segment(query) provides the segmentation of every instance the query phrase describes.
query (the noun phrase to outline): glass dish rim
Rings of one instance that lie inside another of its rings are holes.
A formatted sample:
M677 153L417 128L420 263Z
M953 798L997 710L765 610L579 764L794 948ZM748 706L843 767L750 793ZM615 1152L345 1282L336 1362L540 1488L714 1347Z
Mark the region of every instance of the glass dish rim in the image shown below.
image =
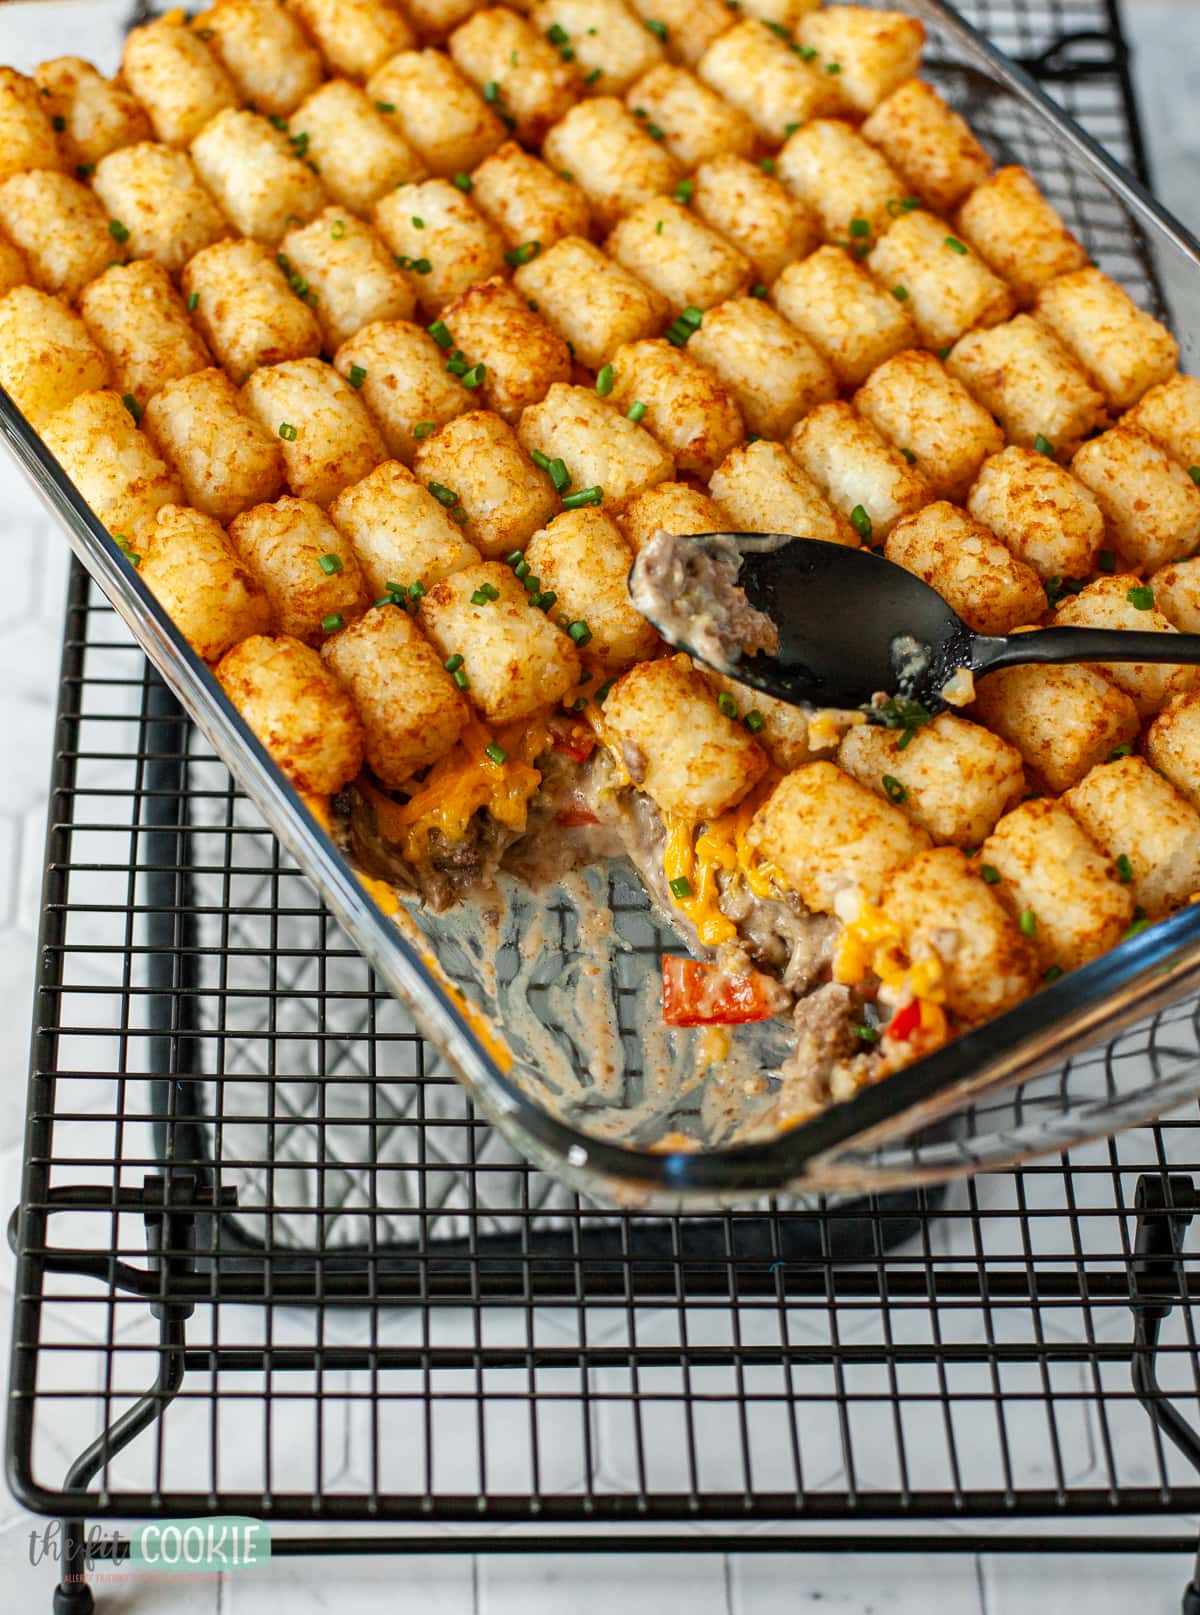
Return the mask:
M297 790L280 774L204 663L196 656L1 386L0 433L42 500L66 527L73 550L143 650L386 985L408 1007L418 1025L502 1129L513 1124L537 1150L539 1165L600 1174L624 1192L689 1196L757 1195L802 1187L846 1152L922 1105L952 1096L957 1085L1014 1084L1059 1061L1069 1050L1148 1012L1154 1002L1177 999L1200 978L1200 903L1194 903L1043 989L1013 1009L889 1077L770 1139L713 1149L641 1149L597 1138L554 1116L527 1093L493 1055L461 996L422 955L422 950L376 901ZM985 64L990 75L1039 116L1135 215L1151 237L1167 238L1200 271L1200 242L1037 86L1028 75L944 0L907 0L909 11L935 23ZM859 1181L872 1175L865 1163L855 1169Z

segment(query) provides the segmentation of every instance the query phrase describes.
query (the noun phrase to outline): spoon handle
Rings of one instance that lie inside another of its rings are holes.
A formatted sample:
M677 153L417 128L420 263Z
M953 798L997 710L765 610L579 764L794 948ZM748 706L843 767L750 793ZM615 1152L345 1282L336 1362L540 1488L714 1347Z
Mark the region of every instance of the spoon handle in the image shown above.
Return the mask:
M1200 634L1193 634L1058 627L999 637L975 636L971 648L971 671L979 675L1004 667L1033 663L1132 662L1179 664L1200 664Z

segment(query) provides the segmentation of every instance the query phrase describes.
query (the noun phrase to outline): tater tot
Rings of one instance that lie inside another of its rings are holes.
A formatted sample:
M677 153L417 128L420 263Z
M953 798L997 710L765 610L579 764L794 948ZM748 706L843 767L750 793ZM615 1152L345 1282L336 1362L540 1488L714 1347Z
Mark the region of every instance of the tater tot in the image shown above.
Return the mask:
M1118 942L1132 919L1134 900L1129 886L1122 884L1113 865L1062 803L1042 798L1023 803L1004 817L981 848L981 870L989 870L1001 876L994 888L1032 940L1042 969L1068 970L1086 963Z
M128 255L125 229L119 220L111 223L92 192L77 180L57 171L37 170L13 176L0 184L0 224L27 260L33 280L40 288L72 298L111 262L124 260Z
M625 414L638 402L645 407L639 421L671 454L677 469L706 479L745 435L741 415L733 396L716 375L678 347L660 339L624 345L612 357L613 375L612 403Z
M882 906L888 918L898 927L905 952L913 964L937 960L947 1008L964 1022L981 1022L1006 1011L1037 989L1040 974L1034 948L988 882L957 847L940 846L921 853L889 877L883 889Z
M1192 553L1200 542L1200 488L1158 444L1137 430L1120 425L1082 445L1071 460L1071 473L1093 493L1116 545L1132 563L1149 571Z
M628 88L625 103L638 115L661 130L666 149L689 171L706 162L727 155L745 156L753 150L757 139L754 126L745 113L727 103L686 68L660 61Z
M49 109L35 82L9 67L0 67L0 181L28 170L56 170L65 167L66 159L55 133Z
M481 559L478 552L464 537L443 506L407 467L392 459L375 468L367 477L345 489L331 505L329 515L353 544L373 598L383 597L391 583L405 589L417 583L426 586Z
M82 319L59 299L29 286L17 286L0 299L0 382L35 430L42 431L51 417L83 393L93 393L108 386L111 378L107 358L91 337Z
M323 342L314 314L292 291L270 252L257 242L231 239L206 248L189 261L182 276L183 292L212 351L236 383L244 381L258 366L318 355Z
M1146 733L1146 754L1149 762L1165 776L1194 807L1200 810L1200 692L1193 690L1172 699L1156 717Z
M104 157L97 165L93 187L110 215L128 229L131 256L156 259L170 274L177 274L190 259L205 248L233 234L232 228L201 182L189 155L163 144L148 142L127 146Z
M877 904L887 878L930 845L927 833L899 810L827 760L816 760L801 765L783 778L754 815L746 840L779 869L790 888L814 911L852 916L855 904L863 899Z
M322 659L348 689L363 727L366 763L385 786L400 787L415 771L436 761L456 743L469 717L469 708L437 652L405 611L386 603L372 609L345 630L330 637L322 648Z
M818 51L814 67L834 77L841 102L858 112L869 113L900 84L917 74L926 29L920 20L901 13L853 5L837 5L807 12L797 23L796 33L801 45Z
M294 218L307 221L320 212L327 202L326 188L306 160L301 160L286 134L249 110L228 109L214 117L191 143L191 154L197 170L229 219L243 235L271 245L278 243Z
M974 711L983 723L1018 749L1028 769L1053 793L1062 793L1118 748L1126 746L1137 736L1140 716L1132 699L1088 665L1029 665L1002 669L979 680Z
M1061 461L1069 458L1082 439L1107 420L1103 397L1092 385L1083 369L1050 330L1028 315L1020 314L1000 325L968 333L955 344L946 359L947 367L1000 423L1010 441L1032 449L1041 438Z
M570 171L588 198L594 223L605 232L640 203L672 190L683 172L679 164L618 99L605 96L578 102L547 135L543 147L544 158L555 168Z
M322 181L335 202L365 215L386 191L425 176L426 166L401 133L397 117L381 113L360 86L343 79L327 81L297 108L289 121L293 141L307 135L307 151L318 164Z
M491 100L520 141L535 146L572 105L581 89L577 70L527 20L505 6L478 10L451 33L447 48L458 69Z
M407 14L415 25L422 40L427 43L442 43L451 31L480 7L481 0L407 0L405 8Z
M1155 572L1148 581L1153 591L1156 607L1179 631L1187 633L1200 633L1200 558L1192 558L1169 564Z
M653 655L658 644L657 632L634 607L628 594L627 577L635 556L614 521L601 509L564 510L530 538L523 557L544 591L553 591L557 597L552 613L586 623L590 636L581 647L584 659L612 676Z
M204 342L187 317L187 310L164 268L154 260L140 260L127 265L115 265L84 288L80 298L80 310L93 336L109 357L115 389L144 405L164 384L212 365L211 357Z
M81 393L45 423L42 433L47 448L57 458L99 521L115 536L119 535L134 543L164 504L184 504L184 492L177 478L154 453L148 438L137 429L126 406L115 392L102 390Z
M751 722L751 730L770 759L779 769L789 771L808 761L822 748L814 744L809 710L770 696L728 676L706 669L705 676L715 690L724 692L734 700L738 719L745 723L753 714L758 722Z
M172 11L132 30L126 38L121 65L123 80L148 113L157 139L179 147L188 145L207 123L222 111L239 105L238 89L212 50L188 24L182 11Z
M363 81L384 67L396 53L408 51L415 43L414 33L402 11L383 0L291 0L292 5L311 34L333 72Z
M712 497L687 484L669 481L658 484L633 500L618 517L618 524L635 554L660 530L682 535L722 531L728 524L728 519Z
M826 118L804 124L790 136L777 158L778 174L783 183L807 205L827 239L863 249L890 229L900 199L905 195L904 183L883 155L842 120Z
M504 142L506 132L501 121L443 53L428 49L421 51L404 51L390 60L368 81L367 90L372 99L394 106L406 136L434 174L451 177L460 172L469 173Z
M663 49L654 33L620 0L536 0L530 9L530 20L540 33L562 50L571 52L585 86L596 94L617 95L663 59Z
M519 424L519 439L528 454L563 459L574 493L596 488L603 508L617 511L651 486L672 476L674 467L670 456L645 429L633 422L596 394L594 389L555 383L541 402L525 409Z
M924 343L936 349L953 343L967 331L997 324L1009 318L1015 307L1010 289L954 234L944 220L923 211L912 211L902 216L872 250L867 260L869 270L883 286L907 293L903 300Z
M699 217L730 240L749 260L761 286L772 283L791 261L805 257L817 243L815 225L806 207L788 192L779 180L748 159L726 155L702 164L693 176L692 206Z
M497 276L471 286L443 310L443 322L454 344L472 366L483 365L483 379L476 391L478 400L513 424L527 405L539 401L555 381L568 381L571 374L571 356L566 343L507 280Z
M439 426L473 406L473 397L445 367L445 354L421 327L401 321L368 324L337 350L334 363L343 376L355 375L360 393L382 431L390 455L410 465L419 442Z
M950 107L933 86L918 78L909 78L877 105L861 127L862 136L883 151L910 190L937 213L947 213L970 191L983 183L992 169L991 159L961 115Z
M1046 593L1036 572L1009 552L982 523L946 501L937 501L898 522L886 539L885 556L931 584L974 631L989 635L1006 634L1021 625L1037 619L1046 609Z
M317 297L314 310L323 335L325 351L332 352L366 325L378 321L410 319L415 307L415 295L410 280L399 268L375 230L336 205L326 209L307 224L290 229L281 242L282 264L289 274L297 275Z
M715 819L739 802L764 774L768 765L766 755L740 723L722 714L709 684L686 656L674 656L637 664L619 679L603 703L604 738L635 785L665 811L696 821Z
M969 195L956 215L955 226L961 236L1011 286L1021 307L1031 304L1042 287L1057 276L1087 264L1087 251L1067 228L1059 214L1044 197L1027 171L1019 166L1003 166Z
M1000 819L1025 794L1021 754L1004 739L977 724L944 711L931 722L920 727L906 740L901 732L873 724L855 725L842 736L837 758L839 766L861 782L900 806L938 842L949 842L961 847L977 847Z
M922 476L843 400L820 404L793 428L786 445L795 459L822 490L832 506L850 521L865 543L881 544L900 518L913 513L929 500L930 491Z
M774 146L782 143L790 132L790 127L834 109L836 102L829 77L815 71L762 21L747 17L717 37L701 57L695 69L700 79L750 119L761 137Z
M550 519L559 504L550 478L525 456L510 425L490 411L475 410L455 417L416 449L414 472L429 489L447 501L452 494L465 518L461 524L464 537L489 559L501 557L523 546L534 532Z
M758 298L744 297L722 303L709 310L687 345L690 356L712 369L735 397L747 428L761 437L780 437L812 408L836 396L837 384L833 371L807 337L779 313Z
M950 376L934 355L921 349L909 349L896 354L874 370L854 396L854 408L916 468L935 497L962 501L986 458L1002 449L1005 441L999 426L958 380Z
M573 640L531 603L525 589L509 567L499 562L482 562L462 569L434 583L420 599L419 622L445 660L459 655L469 700L489 722L506 724L559 701L579 681L580 665Z
M215 672L227 696L278 767L299 790L318 795L333 795L360 773L363 759L363 730L350 695L312 649L296 640L283 636L251 636L224 655Z
M670 316L667 300L610 259L591 242L570 235L517 269L513 280L520 293L537 304L537 310L568 343L581 363L597 370L618 345L658 334Z
M1150 386L1167 381L1176 369L1179 351L1175 338L1154 318L1139 308L1119 285L1096 267L1086 267L1056 277L1039 291L1033 311L1072 352L1116 412L1133 406Z
M1104 539L1104 518L1092 492L1051 458L1032 449L1011 444L985 460L966 500L969 513L988 527L1019 558L1043 577L1085 578L1096 569Z
M259 111L270 116L288 117L305 97L317 88L323 79L323 62L295 17L280 0L219 0L203 17L203 23L211 30L213 47L244 99Z
M166 383L149 402L143 422L153 441L178 474L190 503L224 524L251 506L274 500L284 487L284 465L281 442L241 409L236 388L222 370L206 369Z
M484 159L471 177L471 199L500 231L509 247L517 248L536 241L543 253L565 236L586 236L590 228L590 209L581 187L549 168L540 158L510 141Z
M1142 757L1130 756L1097 766L1063 797L1063 802L1100 849L1116 863L1119 876L1132 890L1135 903L1154 919L1185 904L1200 887L1200 813Z
M715 472L710 482L710 492L720 505L732 530L787 533L856 547L860 540L847 521L830 505L816 483L779 443L762 440L735 449Z
M241 400L268 433L273 432L281 439L288 484L294 495L327 506L343 488L357 481L388 456L384 440L356 390L335 369L317 359L299 359L258 370L242 388Z
M93 66L77 57L63 57L42 63L34 72L34 80L40 90L44 111L62 122L61 144L81 179L110 151L151 138L152 129L145 111L128 89L99 73ZM29 166L54 166L41 163Z
M619 221L606 242L606 250L637 278L662 294L675 315L690 307L706 309L747 289L752 275L749 261L724 238L699 221L690 210L672 199L658 198L641 204Z
M329 634L359 617L367 606L365 585L353 547L317 505L309 501L286 496L275 502L256 506L233 519L228 531L237 553L263 585L278 630L309 645L319 646Z
M785 268L771 289L771 302L821 352L841 385L852 388L863 382L873 369L897 352L917 345L917 332L907 312L907 306L886 291L840 247L827 245Z
M1154 593L1137 576L1128 573L1097 578L1079 593L1062 600L1056 614L1055 625L1173 634L1178 631L1154 604ZM1197 668L1180 664L1100 663L1097 668L1132 698L1143 718L1153 715L1175 694L1191 688L1196 682Z
M732 27L736 20L736 13L722 0L629 0L633 11L644 20L660 22L667 28L666 51L672 60L679 60L694 69L712 41Z
M377 203L373 213L374 224L392 252L415 271L415 289L420 308L432 317L475 282L504 271L504 247L501 235L458 188L442 177L404 185L388 193Z
M1134 407L1122 417L1122 425L1135 426L1154 440L1187 470L1200 466L1200 379L1185 375L1177 375L1149 389Z
M24 256L17 247L0 233L0 298L16 287L28 284L30 280L30 271Z
M214 663L242 639L271 631L271 610L266 594L253 573L244 565L222 527L208 514L169 504L158 511L153 523L145 528L139 542L143 550L138 573L199 657Z

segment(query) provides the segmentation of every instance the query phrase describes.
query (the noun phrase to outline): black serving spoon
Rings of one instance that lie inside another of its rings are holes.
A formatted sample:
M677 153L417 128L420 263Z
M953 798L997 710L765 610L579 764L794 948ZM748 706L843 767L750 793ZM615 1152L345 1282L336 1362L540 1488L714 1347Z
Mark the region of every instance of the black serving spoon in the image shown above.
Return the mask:
M685 536L657 535L640 554L629 576L630 597L668 642L703 663L784 701L805 706L865 709L869 716L895 721L883 697L918 702L931 715L948 705L944 687L959 668L976 675L1019 664L1087 662L1200 663L1200 635L1061 627L995 637L974 633L931 586L900 566L868 550L786 535L733 532ZM721 613L705 611L715 568L722 572L726 600L732 579L750 607L770 618L778 632L778 652L747 654L740 645L715 643L711 620Z

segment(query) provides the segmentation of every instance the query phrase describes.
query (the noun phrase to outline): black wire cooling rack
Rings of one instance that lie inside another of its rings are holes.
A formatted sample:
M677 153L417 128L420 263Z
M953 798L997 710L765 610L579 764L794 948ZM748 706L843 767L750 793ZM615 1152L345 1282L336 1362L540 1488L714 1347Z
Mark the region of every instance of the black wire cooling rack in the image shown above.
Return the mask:
M706 1219L602 1213L519 1161L485 1124L325 912L77 567L70 586L51 800L22 1210L11 1232L19 1255L7 1460L18 1498L67 1522L67 1565L88 1518L219 1513L321 1524L275 1542L275 1553L332 1549L329 1521L374 1521L377 1535L336 1539L336 1551L638 1547L782 1547L1079 1548L1189 1547L1180 1517L1200 1511L1199 1385L1192 1305L1200 1280L1184 1244L1200 1175L1200 1121L1193 1111L1056 1159L948 1189L849 1202L791 1201ZM977 3L970 16L1034 73L1118 158L1146 174L1117 13L1090 0ZM1106 266L1151 296L1150 269L1114 215L1040 153L1039 176ZM76 1579L57 1590L58 1612L88 1611L92 1594Z

